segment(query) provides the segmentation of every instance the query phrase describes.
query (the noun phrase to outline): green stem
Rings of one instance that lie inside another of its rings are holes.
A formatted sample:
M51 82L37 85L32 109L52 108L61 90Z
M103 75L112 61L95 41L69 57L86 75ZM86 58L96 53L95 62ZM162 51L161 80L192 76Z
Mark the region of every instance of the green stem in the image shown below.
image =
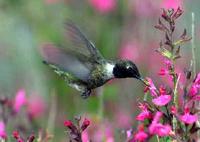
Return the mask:
M196 61L195 50L196 48L194 43L195 35L195 28L194 24L195 20L195 15L193 11L192 13L192 30L191 28L192 32L192 38L191 42L192 46L192 56L193 70L193 77L195 77L196 73Z
M192 50L192 58L193 72L193 79L196 75L196 58L195 54L196 50L194 39L195 39L195 15L193 11L192 13L192 28L191 26L192 34L192 38L191 42ZM197 109L197 111L200 105L200 103L199 102L195 102L195 106ZM197 131L197 135L198 139L196 140L199 140L200 138L200 131ZM197 126L200 127L200 122L199 119L196 123Z
M144 99L142 100L146 102L147 101L148 93L145 93L143 98Z
M160 142L159 136L157 135L156 134L157 142Z
M174 85L174 103L176 108L178 109L178 90L177 92L178 84L180 79L180 75L179 73L178 77L175 78Z

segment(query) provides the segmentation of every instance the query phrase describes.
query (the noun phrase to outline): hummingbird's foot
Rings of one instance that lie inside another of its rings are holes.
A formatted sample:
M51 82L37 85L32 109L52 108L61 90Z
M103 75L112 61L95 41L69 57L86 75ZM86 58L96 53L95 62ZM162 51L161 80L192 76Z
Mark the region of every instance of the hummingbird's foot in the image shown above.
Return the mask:
M90 95L91 94L91 90L89 89L85 90L81 95L81 96L83 99L87 99Z

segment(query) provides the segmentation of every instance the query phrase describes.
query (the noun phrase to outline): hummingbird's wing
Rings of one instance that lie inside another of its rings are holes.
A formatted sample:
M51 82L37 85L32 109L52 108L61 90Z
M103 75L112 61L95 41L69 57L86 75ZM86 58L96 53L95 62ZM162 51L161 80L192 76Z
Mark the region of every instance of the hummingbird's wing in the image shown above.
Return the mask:
M66 50L63 48L58 48L56 47L52 44L47 44L43 46L41 51L44 59L48 64L53 65L57 67L61 70L69 73L73 75L77 78L82 80L83 81L87 81L88 77L89 77L92 66L88 61L87 63L87 57L81 56L83 57L79 56L77 57L73 52Z
M103 57L98 50L91 41L88 40L88 39L74 23L70 21L67 21L66 24L66 32L67 36L70 40L72 43L73 44L75 45L74 50L80 54L84 54L84 55L89 57L91 62L92 61L93 61L97 63L101 64L104 59ZM80 47L82 48L79 48Z

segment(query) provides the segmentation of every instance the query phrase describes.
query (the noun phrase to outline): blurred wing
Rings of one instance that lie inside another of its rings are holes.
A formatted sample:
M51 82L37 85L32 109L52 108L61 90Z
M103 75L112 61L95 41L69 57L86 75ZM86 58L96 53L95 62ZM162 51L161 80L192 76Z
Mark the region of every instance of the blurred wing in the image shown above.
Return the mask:
M47 44L42 47L42 55L44 59L48 64L52 64L56 66L61 70L68 72L80 79L84 81L87 81L88 77L90 73L90 71L92 67L91 65L87 65L87 63L85 63L79 59L69 51L69 52L61 48L57 48L53 45L51 44Z
M66 24L66 28L67 36L70 40L72 43L76 45L76 48L80 47L82 48L79 48L77 52L80 51L79 53L80 53L84 54L85 52L86 56L87 56L93 60L98 63L103 59L103 57L100 53L96 48L92 42L87 39L87 38L73 22L69 21L67 21Z

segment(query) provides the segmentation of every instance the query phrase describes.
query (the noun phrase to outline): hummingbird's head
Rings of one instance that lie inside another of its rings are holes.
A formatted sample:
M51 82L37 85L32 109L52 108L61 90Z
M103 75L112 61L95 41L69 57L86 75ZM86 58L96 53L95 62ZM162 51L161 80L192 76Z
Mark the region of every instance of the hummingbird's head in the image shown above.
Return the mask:
M113 69L113 73L116 78L133 78L140 79L141 81L141 77L137 67L136 66L132 61L126 60L120 60L118 61L117 61Z

